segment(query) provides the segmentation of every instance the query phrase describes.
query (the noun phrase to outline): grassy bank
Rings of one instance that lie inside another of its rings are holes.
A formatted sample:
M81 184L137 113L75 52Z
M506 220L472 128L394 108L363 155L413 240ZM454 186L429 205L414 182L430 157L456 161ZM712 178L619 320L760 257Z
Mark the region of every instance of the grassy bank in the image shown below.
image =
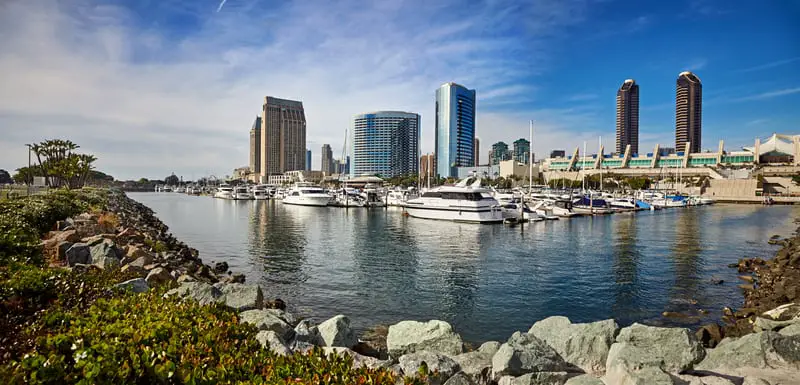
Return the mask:
M261 347L255 337L257 331L254 326L240 323L236 312L220 304L203 306L193 302L164 297L165 286L139 295L113 286L134 276L131 272L113 268L68 268L57 252L50 252L54 242L41 242L66 219L87 212L104 219L112 236L122 236L124 226L109 208L128 198L116 192L84 189L76 191L56 191L41 195L0 201L0 371L4 383L74 383L97 384L171 383L338 384L394 384L397 379L394 373L385 369L355 368L352 358L333 355L325 356L318 347L306 354L281 356ZM169 246L153 244L153 248L164 248ZM406 379L406 384L422 381Z

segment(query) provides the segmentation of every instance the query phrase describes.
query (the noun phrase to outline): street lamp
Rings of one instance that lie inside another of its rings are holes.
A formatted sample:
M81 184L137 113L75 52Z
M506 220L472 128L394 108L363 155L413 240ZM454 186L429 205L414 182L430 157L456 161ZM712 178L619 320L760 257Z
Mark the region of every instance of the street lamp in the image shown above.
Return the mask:
M31 193L31 185L33 181L33 171L31 167L31 155L32 145L30 144L25 144L28 148L28 171L29 177L27 185L27 195L28 197Z

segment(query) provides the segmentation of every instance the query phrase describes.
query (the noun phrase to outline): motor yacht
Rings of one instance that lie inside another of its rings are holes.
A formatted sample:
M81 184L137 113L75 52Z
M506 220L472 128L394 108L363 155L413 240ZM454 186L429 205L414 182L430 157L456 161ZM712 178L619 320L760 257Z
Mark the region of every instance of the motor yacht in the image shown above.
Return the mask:
M255 186L254 186L252 191L253 197L256 200L265 200L269 199L269 196L268 189L267 185L260 184Z
M233 188L228 185L224 184L218 187L217 190L214 195L215 198L228 199L233 199Z
M422 194L419 198L411 199L406 202L406 210L410 216L418 218L478 223L502 223L510 213L504 211L499 203L491 194L491 190L480 186L481 178L474 178L473 182L469 185L470 177L459 181L455 186L442 186Z
M238 186L234 188L233 195L233 199L238 200L249 200L253 199L253 197L249 190L247 186Z
M322 188L307 182L297 182L292 188L287 191L285 196L282 201L284 204L310 206L326 206L333 200L332 196L325 192Z

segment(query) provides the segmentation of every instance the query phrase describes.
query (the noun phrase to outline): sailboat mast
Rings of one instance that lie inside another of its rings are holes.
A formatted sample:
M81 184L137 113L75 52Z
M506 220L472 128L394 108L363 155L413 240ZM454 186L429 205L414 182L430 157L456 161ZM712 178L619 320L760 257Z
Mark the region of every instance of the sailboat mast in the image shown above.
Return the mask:
M600 135L599 139L599 143L598 154L600 165L600 190L602 193L603 189L603 185L602 166L603 161L602 146L602 138Z
M529 153L529 199L532 192L532 183L533 177L532 173L533 167L533 160L534 162L533 155L533 122L534 121L530 120L529 125L530 134Z
M585 176L585 172L586 152L586 141L584 141L584 150L583 155L581 158L581 167L582 185L583 193L587 192L586 191Z

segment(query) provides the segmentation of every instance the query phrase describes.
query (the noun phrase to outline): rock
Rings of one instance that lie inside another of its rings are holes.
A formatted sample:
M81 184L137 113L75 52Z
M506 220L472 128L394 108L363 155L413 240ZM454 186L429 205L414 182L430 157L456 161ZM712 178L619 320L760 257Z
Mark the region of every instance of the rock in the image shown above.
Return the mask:
M565 385L605 385L601 379L588 374L579 375L574 377L569 378L565 383Z
M282 300L279 298L277 298L271 301L267 301L265 304L265 307L274 309L285 310L286 308L286 303Z
M263 294L259 285L249 285L233 283L229 283L227 284L216 284L217 286L223 293L225 298L224 303L229 307L235 310L240 311L252 309L258 309L263 307Z
M268 310L259 309L243 311L239 314L240 322L252 324L260 330L270 330L279 334L283 339L287 340L291 338L293 334L293 330L291 326L283 320Z
M694 364L702 360L705 355L705 351L702 346L688 330L683 328L671 328L653 327L635 323L631 326L622 329L616 339L609 352L606 367L608 376L611 372L622 377L625 372L628 376L637 377L631 373L644 368L658 368L665 372L678 373L692 368Z
M331 347L335 346L340 347L353 347L359 342L354 332L351 328L349 318L343 315L338 315L325 321L318 326L319 334L325 345Z
M298 341L293 341L290 346L291 349L295 352L304 354L312 350L312 349L317 346L306 342Z
M291 355L292 351L281 338L279 334L271 330L263 330L258 332L255 338L260 343L262 347L266 348L275 353L282 356Z
M227 275L221 278L219 282L228 283L245 283L246 278L244 274L240 274L236 273L238 274Z
M294 340L307 343L318 346L323 346L324 342L320 336L317 326L312 326L308 320L301 320L294 329Z
M229 265L225 262L218 262L214 264L213 268L213 272L217 274L223 274L229 270Z
M67 230L65 231L61 231L54 235L51 239L53 239L57 242L64 242L77 243L81 241L81 237L76 230Z
M676 385L671 376L660 368L659 367L645 367L639 370L627 371L623 371L617 370L621 367L608 367L608 372L603 378L604 384L645 385Z
M292 314L282 310L276 309L262 309L269 312L279 318L283 320L290 325L293 326L297 325L298 323L296 319Z
M57 252L57 256L59 260L66 260L66 252L72 247L73 243L68 241L58 241L55 246Z
M178 277L177 280L178 283L189 282L195 282L196 280L195 278L187 274L183 274Z
M126 273L135 275L139 276L143 278L147 276L147 271L140 267L131 265L125 265L119 270L123 273Z
M770 331L749 334L737 339L727 339L714 349L709 350L706 358L696 366L696 369L717 371L723 369L738 369L743 367L800 370L800 336L788 336Z
M444 321L436 320L432 320L427 322L409 321L402 321L389 327L388 333L386 341L389 354L394 357L398 357L404 354L424 350L451 355L461 354L463 351L463 343L461 338L458 334L454 332L450 324Z
M90 242L91 263L103 269L107 269L117 267L120 265L119 251L112 240L102 239L92 245Z
M350 356L353 360L353 368L359 368L364 367L372 369L376 368L389 366L392 362L382 361L376 358L362 355L346 347L324 347L322 352L326 355L332 354L342 356Z
M741 275L737 277L739 279L747 282L752 283L756 280L755 279L752 275Z
M175 279L166 268L156 268L147 273L146 280L149 285L153 287L164 285L169 285L173 283Z
M128 265L141 268L146 271L145 266L151 265L153 261L153 257L149 255L145 255L137 258L128 264Z
M800 335L800 323L795 323L795 324L787 326L779 331L779 334L789 336L795 336Z
M763 379L756 377L749 376L745 376L741 385L770 385L770 383Z
M470 379L471 378L462 372L458 372L447 380L443 385L476 385L476 383Z
M399 364L403 372L406 376L413 377L418 376L419 372L424 372L428 374L429 384L435 385L444 383L459 370L458 364L448 356L436 352L426 351L417 351L399 357Z
M485 353L491 356L493 356L497 351L501 345L501 343L497 341L488 341L484 343L478 348L479 353L480 352Z
M468 376L473 382L480 384L488 384L492 378L492 358L495 352L483 352L479 350L476 351L465 353L451 357L459 366L462 372Z
M82 274L86 274L90 272L98 272L102 270L98 267L94 265L84 264L82 264L78 263L80 264L76 264L72 267L72 271L75 273Z
M590 323L584 323L572 324L567 317L556 316L547 318L536 323L531 327L528 333L533 335L542 340L552 347L565 361L582 369L588 373L601 373L605 371L605 365L610 347L614 343L614 339L619 329L617 323L612 319Z
M143 248L135 246L131 246L125 254L124 258L122 260L123 263L130 263L140 258L144 258L140 263L142 267L149 264L153 263L153 257L148 251Z
M781 321L782 320L787 320L796 318L800 318L800 304L794 303L788 303L780 306L776 308L763 313L762 316L769 319Z
M497 384L500 385L512 385L515 378L516 377L510 376L503 376L497 380Z
M523 375L516 378L512 381L512 385L564 385L569 378L575 375L574 373L560 372L535 372Z
M700 377L691 375L677 375L676 377L683 382L688 385L734 385L733 382L725 378L711 375L707 376Z
M164 295L169 296L176 295L183 298L189 298L197 301L199 304L204 305L220 302L224 302L225 298L223 292L218 288L203 282L182 282L179 287L169 291Z
M86 243L91 247L99 244L105 241L109 241L113 244L116 238L113 234L100 234L93 236L82 238L81 242Z
M718 324L714 323L705 325L699 328L695 334L696 339L701 342L704 347L708 347L712 348L716 346L724 337L724 331Z
M91 259L91 253L90 249L87 244L81 243L74 243L65 253L65 257L69 266L74 266L77 264L88 264Z
M532 334L516 332L499 349L492 358L493 378L497 378L507 375L518 376L533 372L545 372L578 371L578 368L566 363L553 348Z
M777 331L785 327L795 324L800 323L800 318L795 319L791 319L783 321L778 321L760 317L755 317L755 321L753 326L754 332L769 331Z
M115 285L114 287L119 288L125 290L129 290L135 293L140 293L149 291L150 288L147 282L142 278L135 278Z

